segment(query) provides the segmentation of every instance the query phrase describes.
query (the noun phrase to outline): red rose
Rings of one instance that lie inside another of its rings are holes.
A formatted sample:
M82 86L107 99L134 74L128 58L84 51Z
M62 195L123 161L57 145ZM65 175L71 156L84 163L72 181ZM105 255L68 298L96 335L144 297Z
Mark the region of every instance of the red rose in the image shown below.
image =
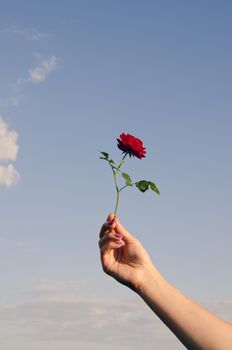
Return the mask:
M123 133L120 135L120 139L117 139L118 143L118 148L124 152L122 153L127 153L131 156L134 156L140 159L145 158L146 150L145 146L144 148L143 146L143 142L139 139L133 136L133 135Z

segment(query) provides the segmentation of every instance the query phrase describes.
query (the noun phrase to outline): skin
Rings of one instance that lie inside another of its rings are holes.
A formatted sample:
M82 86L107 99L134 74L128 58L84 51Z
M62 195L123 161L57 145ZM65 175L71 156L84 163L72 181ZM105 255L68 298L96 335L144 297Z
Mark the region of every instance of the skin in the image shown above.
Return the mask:
M232 350L232 325L213 314L189 298L169 283L159 272L152 262L150 257L147 252L139 241L123 227L118 218L111 213L102 227L100 233L99 245L100 249L102 266L104 271L118 281L134 290L147 304L153 311L167 326L188 349L195 350Z

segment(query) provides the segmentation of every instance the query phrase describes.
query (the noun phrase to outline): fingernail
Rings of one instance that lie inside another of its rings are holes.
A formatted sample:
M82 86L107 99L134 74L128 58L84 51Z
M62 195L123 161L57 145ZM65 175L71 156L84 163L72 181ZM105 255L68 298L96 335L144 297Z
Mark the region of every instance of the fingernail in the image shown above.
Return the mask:
M125 242L121 241L116 241L115 243L119 245L121 245Z
M124 237L123 236L121 233L115 233L115 237L120 238Z
M113 219L112 221L109 221L105 223L108 225L113 225L114 223Z

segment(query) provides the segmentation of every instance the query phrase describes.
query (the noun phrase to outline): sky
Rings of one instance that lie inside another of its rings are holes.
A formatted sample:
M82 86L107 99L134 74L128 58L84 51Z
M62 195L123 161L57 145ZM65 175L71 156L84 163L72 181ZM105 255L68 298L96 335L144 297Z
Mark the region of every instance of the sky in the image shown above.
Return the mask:
M0 1L0 41L1 45L0 76L0 266L1 279L0 300L0 346L6 350L74 350L119 350L146 349L178 350L184 348L136 294L120 285L102 272L98 248L98 233L109 212L114 210L116 196L111 172L106 163L99 159L99 150L108 152L117 163L122 158L115 141L121 132L130 133L142 139L147 150L147 157L142 160L128 158L123 168L134 180L147 179L155 182L160 190L160 196L150 192L142 194L135 188L126 189L122 194L118 214L121 221L147 248L156 266L166 279L190 297L222 317L232 322L232 289L231 266L232 227L231 212L232 204L231 167L232 129L232 46L231 1L213 1L100 0L20 1Z

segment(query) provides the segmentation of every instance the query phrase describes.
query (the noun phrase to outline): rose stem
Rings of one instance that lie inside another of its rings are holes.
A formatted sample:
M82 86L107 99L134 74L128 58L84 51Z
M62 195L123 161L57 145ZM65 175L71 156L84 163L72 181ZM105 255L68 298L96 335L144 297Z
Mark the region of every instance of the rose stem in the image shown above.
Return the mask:
M127 155L127 154L126 152L122 159L120 163L116 172L114 172L114 179L117 195L116 204L114 212L114 216L116 216L118 208L119 201L120 195L120 191L117 185L116 177L120 169L123 164L124 160Z
M120 195L120 191L117 191L117 195L116 206L114 212L114 216L116 216L117 212L118 206Z

